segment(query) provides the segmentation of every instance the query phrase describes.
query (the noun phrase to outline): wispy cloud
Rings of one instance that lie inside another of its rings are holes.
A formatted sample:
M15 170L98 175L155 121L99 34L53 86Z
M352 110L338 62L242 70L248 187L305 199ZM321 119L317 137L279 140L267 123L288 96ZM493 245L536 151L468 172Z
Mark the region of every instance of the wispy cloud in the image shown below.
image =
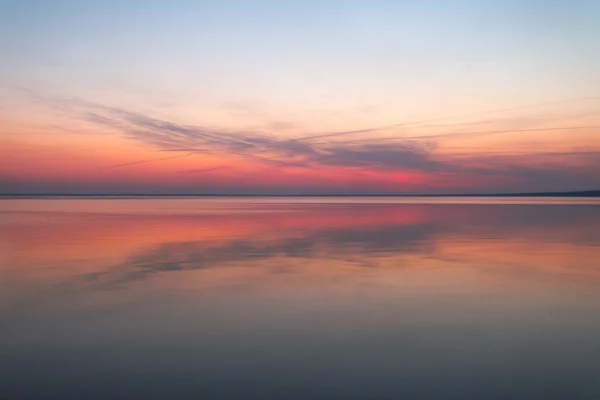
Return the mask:
M260 163L301 168L309 168L319 166L335 166L364 167L386 169L422 169L432 170L437 168L436 162L432 158L430 153L431 147L428 143L411 140L397 142L391 145L366 144L358 147L337 143L314 144L294 139L280 139L273 135L243 130L231 131L181 124L151 117L140 113L73 100L70 108L76 111L79 118L117 130L124 136L147 144L159 150L170 151L185 151L186 155L144 160L104 167L104 169L184 157L197 153L229 154L251 159Z
M348 175L359 174L365 170L389 172L410 170L430 174L467 174L493 178L502 176L530 182L550 182L553 177L568 183L579 181L590 184L599 181L590 178L589 169L598 166L590 154L570 154L561 162L554 155L552 162L548 162L549 156L537 156L541 149L532 149L529 154L501 155L475 154L468 159L457 154L440 154L435 151L442 141L457 137L473 137L511 132L519 133L570 130L600 129L600 125L552 127L535 127L488 130L469 130L437 133L388 138L358 138L354 140L322 140L327 136L317 135L288 139L279 137L275 134L260 131L220 129L184 124L114 107L109 107L75 99L50 100L44 100L79 119L109 128L125 137L150 146L159 151L180 152L185 154L136 161L103 167L107 169L187 157L198 154L227 155L243 158L270 167L316 169L330 166L330 171L346 170ZM468 116L518 110L589 100L597 97L585 98L474 113ZM201 174L232 167L228 164L180 171L181 174ZM518 124L542 123L541 118L537 117ZM424 123L431 119L400 124L394 126ZM379 128L360 130L367 133ZM339 132L332 136L341 136L346 133ZM436 120L459 118L455 116Z

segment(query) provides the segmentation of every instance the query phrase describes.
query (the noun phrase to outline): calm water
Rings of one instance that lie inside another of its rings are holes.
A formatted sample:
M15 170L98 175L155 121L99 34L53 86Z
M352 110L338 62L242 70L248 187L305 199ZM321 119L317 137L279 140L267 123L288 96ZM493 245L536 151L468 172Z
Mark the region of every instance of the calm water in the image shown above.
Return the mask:
M158 199L90 199L0 200L0 399L291 399L591 399L600 399L600 199L396 199L392 198Z

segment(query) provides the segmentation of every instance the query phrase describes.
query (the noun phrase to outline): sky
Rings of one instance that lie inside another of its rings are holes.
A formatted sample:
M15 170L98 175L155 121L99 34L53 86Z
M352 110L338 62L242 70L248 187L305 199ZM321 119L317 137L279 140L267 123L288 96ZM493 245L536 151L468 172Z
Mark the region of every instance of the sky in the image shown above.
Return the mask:
M493 193L600 189L600 10L599 0L454 0L284 1L116 0L0 0L0 194L281 194Z

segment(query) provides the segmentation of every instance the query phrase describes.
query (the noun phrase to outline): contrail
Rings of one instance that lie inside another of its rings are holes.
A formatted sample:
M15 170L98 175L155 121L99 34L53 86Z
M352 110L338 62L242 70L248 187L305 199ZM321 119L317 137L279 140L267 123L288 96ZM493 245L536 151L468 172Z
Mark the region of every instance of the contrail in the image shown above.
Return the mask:
M568 130L576 130L585 129L600 128L600 124L595 126L577 126L565 127L543 128L522 129L504 130L493 131L471 132L440 134L433 135L427 136L428 135L406 137L406 139L417 138L441 138L463 136L490 134L506 133L513 132L524 132L545 131Z
M525 109L542 107L561 104L590 100L600 98L597 96L589 96L591 97L586 97L574 99L549 102L510 108L499 109L473 113L457 115L453 116L436 118L419 120L373 128L361 129L362 130L347 131L328 133L304 137L296 139L297 141L316 139L351 134L360 133L364 133L382 130L396 127L421 124L423 123L447 120L458 118L482 115L493 113L505 112L521 110Z
M180 158L188 157L194 155L193 153L189 153L189 154L174 156L167 157L155 159L143 160L125 163L113 165L106 166L98 168L100 170L110 169L128 166L140 164L166 160Z
M600 128L599 124L594 126L576 126L564 127L542 128L520 129L514 129L491 131L469 132L462 132L439 134L414 136L396 137L388 137L369 139L368 138L362 139L357 139L346 143L348 144L373 140L381 141L384 140L399 140L422 139L434 139L464 136L505 133L516 132L524 132L547 131L570 130L589 129Z
M204 172L208 172L216 170L223 169L231 168L231 166L219 166L217 167L208 168L200 169L195 169L178 171L179 174L195 174Z

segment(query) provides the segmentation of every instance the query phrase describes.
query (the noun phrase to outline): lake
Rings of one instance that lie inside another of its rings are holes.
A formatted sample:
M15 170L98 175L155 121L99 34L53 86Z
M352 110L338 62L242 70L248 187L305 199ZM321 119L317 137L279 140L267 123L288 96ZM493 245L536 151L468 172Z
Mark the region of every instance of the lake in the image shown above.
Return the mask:
M600 399L600 198L528 198L256 197L248 198L94 198L0 199L0 399L45 399L313 399L545 399Z

